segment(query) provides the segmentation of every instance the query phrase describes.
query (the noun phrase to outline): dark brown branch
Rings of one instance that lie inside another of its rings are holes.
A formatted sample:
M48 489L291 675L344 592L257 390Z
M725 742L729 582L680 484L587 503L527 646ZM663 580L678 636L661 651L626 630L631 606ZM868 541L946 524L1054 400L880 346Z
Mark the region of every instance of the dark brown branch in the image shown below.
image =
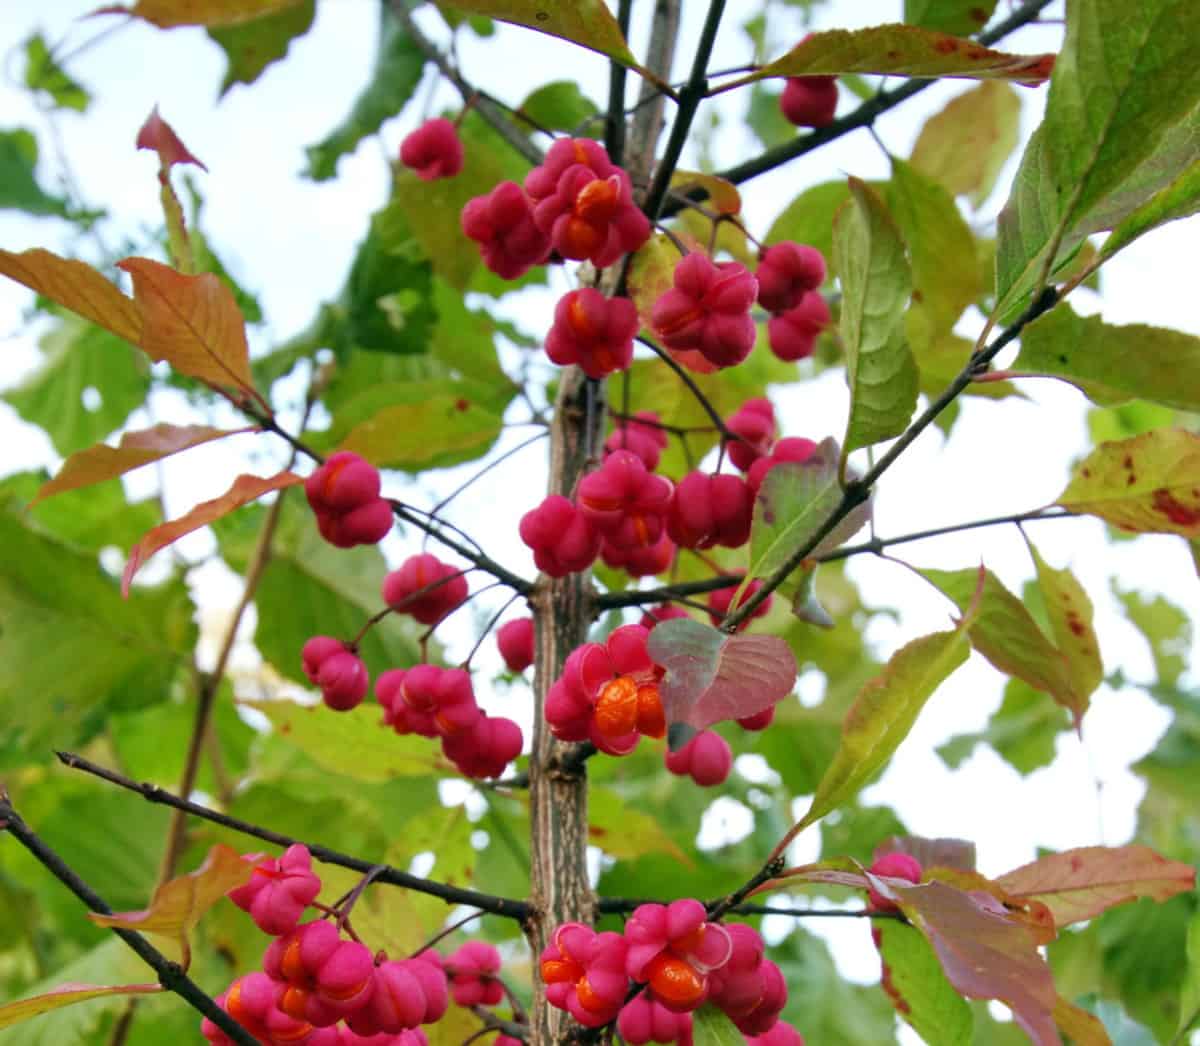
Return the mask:
M100 766L77 754L59 751L57 757L68 768L80 770L141 795L145 800L185 811L197 817L284 848L301 841L319 861L368 874L380 869L374 876L373 881L406 888L440 898L450 904L460 904L478 908L489 913L523 921L530 915L530 906L525 902L452 886L415 876L390 866L383 866L313 843L296 839L207 808L179 797L150 783L139 783L123 775Z
M113 927L114 932L156 973L163 988L176 994L216 1025L239 1046L258 1046L258 1040L233 1018L218 1006L214 999L189 978L180 966L158 951L140 933ZM0 797L0 828L17 840L33 857L92 911L111 916L112 910L23 820L11 804L6 794Z

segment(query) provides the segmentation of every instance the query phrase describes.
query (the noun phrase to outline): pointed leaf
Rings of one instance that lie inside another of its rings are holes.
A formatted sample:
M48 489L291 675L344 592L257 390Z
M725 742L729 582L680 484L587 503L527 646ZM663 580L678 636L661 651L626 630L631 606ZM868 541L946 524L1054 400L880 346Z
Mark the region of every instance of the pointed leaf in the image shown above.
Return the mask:
M456 463L480 456L488 450L500 434L504 423L501 416L461 395L430 395L424 402L388 406L354 427L339 445L339 449L352 451L379 466L419 471L448 456Z
M869 881L879 893L897 903L913 925L930 941L950 982L962 994L970 998L999 1000L1012 1008L1015 1018L1036 1046L1058 1046L1061 1042L1051 1015L1058 1000L1050 968L1040 954L1034 937L1027 928L1010 917L1000 903L986 894L968 893L940 881L916 884L866 874Z
M269 65L285 57L293 41L308 32L312 25L315 13L315 0L296 0L276 11L236 25L210 28L209 35L226 53L228 65L220 90L222 95L237 83L252 84Z
M911 353L905 341L904 314L911 292L911 273L900 233L879 196L861 180L849 178L850 200L837 214L834 221L833 261L842 283L841 331L846 354L851 405L842 455L902 433L916 407L918 373Z
M977 32L983 28L991 17L996 7L996 0L918 0L904 0L904 19L906 23L950 33L967 34Z
M207 166L193 154L182 141L169 123L160 116L157 105L155 105L151 113L139 130L135 143L137 149L157 152L163 170L168 172L174 164L194 164L207 172Z
M1006 588L990 571L986 571L979 617L971 626L970 636L973 646L1000 671L1022 679L1034 688L1048 693L1059 703L1070 709L1077 706L1078 700L1073 691L1065 657L1047 638L1022 602ZM976 570L944 571L926 569L919 572L963 610L969 604L977 577Z
M183 517L162 524L150 531L131 549L122 578L122 594L127 597L132 579L141 566L151 555L187 534L200 528L271 491L279 491L303 482L303 478L289 471L283 471L270 477L261 477L245 474L238 476L225 494L197 505Z
M639 67L623 36L616 20L603 0L454 0L453 6L459 11L483 15L520 25L567 40L585 48L598 52L634 69Z
M188 965L189 950L188 937L206 911L232 890L248 882L254 871L253 862L246 861L232 848L219 842L211 848L204 862L196 871L170 879L156 889L149 907L143 910L109 914L88 913L89 918L97 925L159 934L172 938L180 944L184 957L184 967Z
M163 264L144 258L129 258L117 264L133 278L135 299L144 322L139 344L153 360L167 360L179 372L222 388L233 388L258 399L250 372L244 320L229 287L212 273L189 277Z
M1196 10L1192 0L1146 0L1133 6L1122 0L1097 0L1068 7L1065 43L1049 93L1044 121L1028 144L1009 199L999 219L997 254L997 313L1003 318L1018 310L1036 288L1042 273L1052 273L1090 233L1113 227L1177 178L1180 171L1197 159L1200 148L1200 81L1191 72Z
M948 981L930 944L916 928L893 922L878 922L873 927L884 966L884 989L902 1018L931 1046L966 1046L971 1042L973 1015L969 1005Z
M839 748L819 784L809 809L799 823L799 830L813 823L850 798L869 782L888 761L908 734L925 704L935 691L968 657L969 647L966 631L972 618L966 615L954 630L920 637L895 652L881 673L863 687L845 717Z
M65 71L49 48L42 33L34 33L24 41L25 62L24 83L29 89L41 95L47 96L56 108L85 112L91 100L89 92Z
M0 1029L9 1027L34 1017L72 1004L106 996L121 995L141 995L158 993L164 990L158 983L135 984L116 986L101 986L73 983L64 983L47 993L0 1006Z
M1195 214L1200 210L1200 158L1183 170L1167 185L1124 219L1104 242L1100 251L1099 261L1107 260L1144 234L1166 223Z
M141 343L142 321L138 306L95 269L80 261L65 259L39 247L17 254L0 249L0 273L20 283L104 328L133 345Z
M737 215L741 210L741 199L739 191L733 183L711 174L677 169L670 181L671 190L687 194L691 189L701 189L706 196L709 208L723 215Z
M1066 659L1067 672L1075 702L1072 712L1077 724L1087 709L1088 699L1103 679L1103 669L1098 640L1093 624L1093 608L1090 598L1072 573L1067 569L1056 570L1047 564L1034 546L1030 545L1037 572L1037 577L1056 644Z
M1191 538L1200 537L1200 436L1182 429L1158 429L1127 440L1103 443L1078 465L1070 482L1056 503L1073 511L1097 516L1122 529L1136 533L1161 532L1178 534Z
M185 0L136 0L132 7L113 4L96 13L123 13L140 18L164 29L186 26L218 26L235 25L281 11L298 4L302 0Z
M749 577L765 577L781 567L791 556L808 542L841 501L842 493L838 478L839 449L835 440L826 438L804 463L782 463L768 472L755 499ZM854 535L871 518L872 504L869 500L854 508L834 530L823 538L810 554L814 558L831 551Z
M1052 54L1018 55L995 51L973 41L930 30L904 24L886 24L852 31L832 30L812 34L784 56L768 64L747 79L781 76L840 75L856 73L932 78L941 77L962 77L974 79L1000 78L1035 85L1048 78L1055 58Z
M1092 918L1114 906L1145 897L1161 902L1195 887L1195 870L1191 865L1167 860L1145 846L1131 845L1117 848L1085 847L1049 855L998 877L995 881L1015 897L1024 900L1037 899L1049 907L1059 927Z
M661 624L652 631L646 646L651 658L667 670L659 688L668 728L680 723L698 731L718 722L750 716L773 706L791 692L796 678L795 658L787 644L777 636L728 634L693 619L675 619ZM672 749L680 747L690 736L685 730L682 741Z
M42 485L30 506L51 496L106 481L168 456L201 444L233 435L253 431L250 427L233 430L226 430L203 426L178 426L161 423L150 429L124 433L116 449L103 443L73 454L65 461L54 478Z
M1143 399L1190 411L1200 410L1200 338L1183 332L1141 324L1109 325L1097 316L1080 317L1065 302L1038 319L1022 331L1020 352L1009 370L1021 374L1045 375L1063 378L1080 388L1093 401L1107 406L1132 399Z
M988 197L1004 164L1019 141L1020 98L1014 88L1002 81L986 81L951 100L944 109L926 122L913 148L910 161L913 167L942 184L954 195L967 195L976 208Z

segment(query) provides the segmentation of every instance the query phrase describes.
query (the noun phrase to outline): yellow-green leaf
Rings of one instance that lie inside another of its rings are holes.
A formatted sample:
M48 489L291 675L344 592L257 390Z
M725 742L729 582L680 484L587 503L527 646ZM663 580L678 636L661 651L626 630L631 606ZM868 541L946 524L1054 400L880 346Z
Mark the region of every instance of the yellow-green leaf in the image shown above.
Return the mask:
M812 34L785 55L765 66L747 79L780 76L837 75L858 73L928 78L945 77L963 77L973 79L1005 79L1034 85L1047 79L1053 66L1054 55L1017 55L992 50L974 41L919 27L900 24L886 24L855 30L831 30Z
M904 243L894 221L878 194L859 179L849 178L850 198L834 219L833 262L842 284L841 332L846 354L851 403L842 458L855 450L901 434L909 421L917 402L918 371L905 339L904 316L913 284Z
M499 435L503 424L501 417L485 407L468 401L464 396L434 395L424 402L385 407L373 416L354 427L340 444L340 449L352 451L382 467L417 469L427 467L440 456L470 451L484 452Z
M141 995L157 993L163 990L161 985L148 983L117 986L101 986L73 983L65 983L46 993L0 1006L0 1029L9 1027L34 1017L68 1005L106 996L121 995Z
M671 189L678 192L685 193L692 189L701 189L707 196L710 208L724 215L737 215L741 209L741 196L735 185L727 180L711 174L677 169L670 181Z
M1178 174L1176 178L1123 220L1103 243L1100 252L1100 261L1106 260L1147 232L1165 223L1189 216L1200 210L1200 158Z
M904 0L904 19L906 23L951 33L969 34L981 30L991 18L996 6L996 0Z
M1157 532L1178 534L1191 538L1200 537L1200 436L1183 429L1172 428L1155 430L1126 440L1103 443L1077 466L1070 482L1055 503L1073 511L1097 516L1122 529L1136 533Z

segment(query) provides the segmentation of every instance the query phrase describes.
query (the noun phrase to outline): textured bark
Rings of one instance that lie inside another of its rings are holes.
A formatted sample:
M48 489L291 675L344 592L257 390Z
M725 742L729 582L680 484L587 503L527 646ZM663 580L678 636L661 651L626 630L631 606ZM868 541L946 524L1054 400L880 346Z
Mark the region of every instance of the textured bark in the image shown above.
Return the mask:
M526 930L534 956L535 978L538 972L536 959L556 926L567 921L594 922L595 898L588 882L586 863L587 829L587 791L586 762L569 769L562 765L563 758L576 746L556 741L546 726L543 714L545 693L558 674L567 655L585 640L594 612L590 575L585 572L558 579L543 578L533 600L536 635L534 735L530 769L531 857L531 900L536 910ZM590 457L599 454L605 416L603 384L588 382L578 367L563 372L551 431L550 492L570 496ZM539 978L536 984L532 1042L541 1046L569 1040L572 1023L566 1013L547 1005Z

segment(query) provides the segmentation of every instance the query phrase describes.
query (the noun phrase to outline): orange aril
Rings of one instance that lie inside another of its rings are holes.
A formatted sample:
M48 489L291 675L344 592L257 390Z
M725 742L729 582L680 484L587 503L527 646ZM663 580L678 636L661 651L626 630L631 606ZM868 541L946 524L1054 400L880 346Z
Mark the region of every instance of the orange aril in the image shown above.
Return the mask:
M573 211L575 216L592 223L607 223L618 209L620 193L620 179L614 175L606 179L595 179L583 186L576 195Z
M581 1005L592 1012L599 1013L610 1007L608 1003L598 997L585 976L578 981L576 988L578 998Z
M702 999L707 989L707 980L684 960L663 952L650 962L644 971L644 975L655 994L666 1004L681 1007L693 1006Z
M645 684L637 688L637 730L644 736L655 738L664 737L666 730L665 715L657 684Z
M569 958L542 960L540 965L542 978L545 983L550 984L566 982L570 983L578 981L585 974L580 964Z
M609 738L621 737L636 731L638 719L638 686L630 676L621 676L605 684L601 689L595 708L595 723L597 731L602 737Z

